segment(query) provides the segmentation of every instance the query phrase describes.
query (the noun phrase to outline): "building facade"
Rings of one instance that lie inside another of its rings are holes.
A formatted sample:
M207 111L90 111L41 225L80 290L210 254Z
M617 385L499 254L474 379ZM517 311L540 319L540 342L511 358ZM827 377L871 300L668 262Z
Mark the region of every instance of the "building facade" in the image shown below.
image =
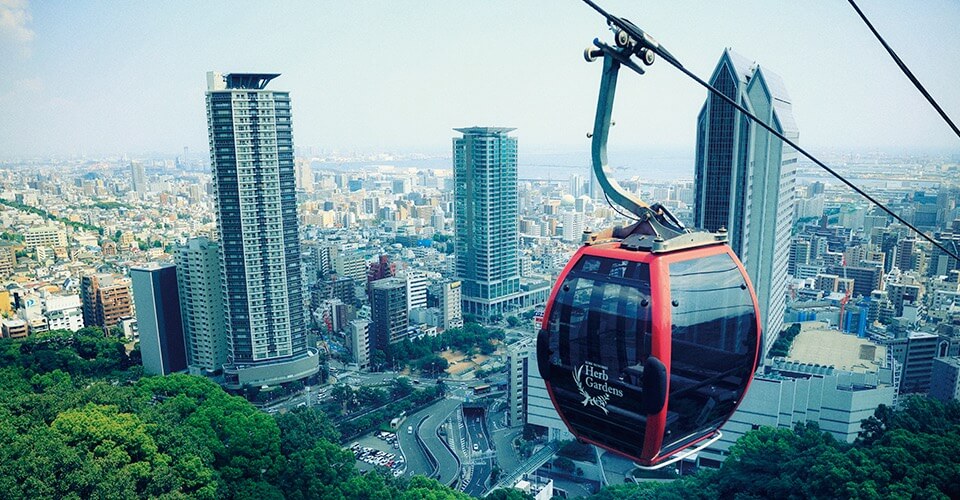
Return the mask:
M507 134L516 129L493 127L455 128L463 137L453 139L454 199L456 273L463 286L463 305L465 314L475 315L484 320L502 315L510 298L520 292L518 240L517 139Z
M216 242L202 237L189 239L186 244L176 250L177 282L187 350L187 361L191 374L212 374L222 370L228 359L228 341L226 331L219 248Z
M71 294L69 295L49 295L44 297L43 304L43 314L46 318L48 322L48 326L50 330L68 330L76 332L84 327L82 307L82 303L79 296Z
M929 393L930 397L935 398L943 402L960 399L960 357L953 356L951 357L937 358L933 360L932 375L932 381Z
M172 264L153 264L142 267L131 268L130 272L137 309L136 313L144 373L152 375L164 375L185 370L187 366L187 360L177 281L177 267Z
M63 247L67 246L67 239L66 232L61 228L54 226L40 226L28 228L23 234L24 240L24 245L29 248L34 248L38 246L55 247Z
M772 345L783 325L794 201L796 151L751 121L721 99L709 95L698 117L695 175L694 225L712 232L726 227L731 246L743 263L756 291L763 315L764 353ZM779 76L750 62L728 49L723 54L710 79L712 85L787 137L796 142L799 136L792 114L791 101Z
M228 360L224 373L227 388L238 389L244 386L274 385L313 376L320 369L317 350L308 348L302 296L299 234L298 230L290 98L288 92L265 89L268 83L279 75L244 73L222 74L209 72L206 97L209 143L217 209L217 227L221 240L221 269L224 284L226 329L228 336Z
M131 173L131 187L133 191L140 195L146 194L147 190L147 180L144 165L140 162L135 161L130 163Z
M370 368L370 321L362 319L358 319L350 321L346 329L348 342L353 362L357 364L357 369L362 371Z
M386 346L406 338L409 324L406 293L406 281L399 278L385 278L371 283L371 316L372 322L370 326L370 350L382 349Z
M97 274L81 277L81 295L84 326L97 326L105 329L117 325L121 319L133 316L133 308L129 280L109 274Z
M442 327L444 330L454 328L459 328L463 326L462 307L462 286L460 281L449 281L441 284L440 302L440 306L442 310Z

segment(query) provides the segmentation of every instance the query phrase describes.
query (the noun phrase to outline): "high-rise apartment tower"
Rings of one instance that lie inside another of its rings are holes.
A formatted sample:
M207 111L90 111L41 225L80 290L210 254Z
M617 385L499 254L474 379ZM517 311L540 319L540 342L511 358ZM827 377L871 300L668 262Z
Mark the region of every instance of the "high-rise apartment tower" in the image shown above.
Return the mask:
M463 285L463 313L477 316L485 320L502 314L512 295L516 296L520 291L518 241L517 139L508 135L514 128L484 127L454 129L464 135L453 139L454 178L454 205L456 272Z
M221 269L224 282L225 312L229 345L228 362L224 372L227 388L272 385L304 378L318 372L317 350L308 348L303 309L290 100L288 92L265 89L278 74L244 73L221 74L209 72L206 97L209 143L217 204L217 221L221 244Z

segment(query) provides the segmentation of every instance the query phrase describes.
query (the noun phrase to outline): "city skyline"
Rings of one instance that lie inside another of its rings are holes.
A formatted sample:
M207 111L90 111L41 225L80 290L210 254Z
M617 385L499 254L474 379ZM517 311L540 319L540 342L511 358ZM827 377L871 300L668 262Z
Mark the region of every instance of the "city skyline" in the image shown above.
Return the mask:
M299 99L297 144L334 150L445 152L446 131L455 126L507 123L521 130L528 152L587 150L600 69L579 57L592 38L609 38L601 18L580 2L507 4L373 3L344 8L325 5L248 6L226 14L238 28L210 34L213 4L132 5L110 10L86 2L58 6L14 1L0 25L0 69L9 77L0 83L0 108L7 118L0 123L0 149L8 156L139 153L204 149L204 137L196 107L198 75L210 67L263 68L285 73L283 84ZM813 148L957 149L957 140L905 79L847 5L758 7L755 3L732 6L643 6L610 0L605 6L612 12L635 20L703 78L727 46L762 61L789 81L805 143ZM692 149L695 138L690 126L705 92L661 62L641 78L628 78L618 101L611 147ZM957 117L960 95L950 77L960 72L955 26L960 20L960 6L942 1L901 12L895 4L880 1L863 9L950 115ZM284 35L268 41L241 36L265 19L278 22ZM492 25L501 36L489 36Z
M0 357L11 382L0 399L0 419L11 422L0 455L0 475L11 498L52 496L336 498L625 498L639 494L684 497L960 496L960 260L945 255L960 248L960 143L898 71L845 1L821 5L647 3L599 0L630 39L608 33L602 18L579 0L302 2L41 3L34 0L0 0L0 167ZM949 113L960 118L959 4L938 0L906 9L890 0L864 0L864 9ZM608 94L596 99L602 65L583 62L582 49L594 36L618 47L604 47L604 86L657 43L633 31L626 17L656 37L689 68L778 132L768 132L664 63L622 72L612 121ZM634 206L590 186L592 151L620 191L652 203ZM797 153L802 145L871 195L847 187ZM649 465L664 466L655 482L637 486Z

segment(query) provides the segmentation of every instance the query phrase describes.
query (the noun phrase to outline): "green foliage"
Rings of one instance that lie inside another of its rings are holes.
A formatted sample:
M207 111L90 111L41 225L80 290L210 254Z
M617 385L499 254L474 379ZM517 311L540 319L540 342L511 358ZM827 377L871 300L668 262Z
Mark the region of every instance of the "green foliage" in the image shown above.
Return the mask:
M384 362L388 364L399 363L408 364L424 373L436 375L443 372L449 365L437 353L447 349L469 353L477 352L487 355L492 354L496 348L495 342L502 341L505 337L504 331L500 329L488 329L476 323L466 323L463 328L453 328L435 336L428 336L415 341L401 342L389 345L384 352Z
M98 200L93 203L94 207L106 210L113 210L121 208L126 209L132 209L133 207L128 204L116 201L106 201Z
M795 323L781 332L768 353L768 357L772 358L780 356L787 356L794 340L801 330L801 327L799 323Z
M500 488L489 493L485 498L489 500L533 500L533 496L514 488Z
M746 434L731 448L729 457L719 471L705 471L670 483L638 486L625 485L605 489L591 499L676 498L960 498L960 416L960 403L953 401L944 405L934 400L916 397L906 400L901 410L893 411L885 407L878 408L873 417L864 421L864 431L856 444L839 443L813 423L801 424L792 430L764 427Z
M38 215L52 221L59 222L74 228L94 232L102 235L104 232L103 228L89 224L74 221L51 214L45 210L18 202L0 198L0 204L2 204L29 213Z
M574 462L570 458L559 456L553 460L553 466L557 469L563 472L570 473L574 472L575 468Z
M184 375L138 378L134 367L125 371L115 348L116 341L93 329L79 332L55 332L26 339L0 342L0 440L0 498L218 498L443 499L462 500L469 498L426 478L415 478L408 483L374 473L360 475L352 453L336 444L339 434L324 414L305 407L273 418L239 397L229 395L208 379ZM416 405L437 394L434 388L408 393L401 404ZM361 400L387 396L383 388L355 394ZM400 382L390 387L393 394L407 390Z
M276 416L276 421L280 430L281 440L281 450L285 455L311 448L319 441L323 440L334 443L340 442L341 437L340 433L329 419L325 413L308 407L301 407Z
M59 330L41 333L22 339L0 339L0 366L17 366L24 369L28 376L37 373L47 373L59 370L75 376L103 377L119 375L133 366L120 339L105 337L101 329L94 327L88 327L75 332Z
M561 446L557 453L560 456L566 457L578 461L587 461L592 463L596 463L596 453L594 449L591 445L585 444L575 441L568 441Z

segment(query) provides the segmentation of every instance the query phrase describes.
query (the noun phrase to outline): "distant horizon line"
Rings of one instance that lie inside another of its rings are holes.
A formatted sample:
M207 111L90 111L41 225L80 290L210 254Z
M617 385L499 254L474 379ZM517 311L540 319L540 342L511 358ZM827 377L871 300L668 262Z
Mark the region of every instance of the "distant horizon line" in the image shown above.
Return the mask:
M183 156L183 147L176 151L104 152L84 152L23 155L6 155L0 159L3 163L27 162L41 160L96 160L175 159ZM381 155L405 157L397 160L409 160L414 156L436 159L441 158L453 158L450 150L443 151L426 149L400 148L382 150L359 148L328 148L317 146L295 146L295 155L299 158L307 158L325 155L362 156ZM923 147L877 146L870 147L808 146L815 154L863 154L948 156L960 154L960 147ZM695 156L695 145L684 146L649 147L641 146L627 146L610 149L610 155L643 153L677 158L682 157L686 158ZM590 149L570 146L542 146L523 151L520 160L525 156L578 155L590 156ZM192 160L199 159L194 155L200 155L207 160L208 149L190 148ZM355 161L391 161L389 160L359 159ZM319 152L306 154L306 150L316 150Z

